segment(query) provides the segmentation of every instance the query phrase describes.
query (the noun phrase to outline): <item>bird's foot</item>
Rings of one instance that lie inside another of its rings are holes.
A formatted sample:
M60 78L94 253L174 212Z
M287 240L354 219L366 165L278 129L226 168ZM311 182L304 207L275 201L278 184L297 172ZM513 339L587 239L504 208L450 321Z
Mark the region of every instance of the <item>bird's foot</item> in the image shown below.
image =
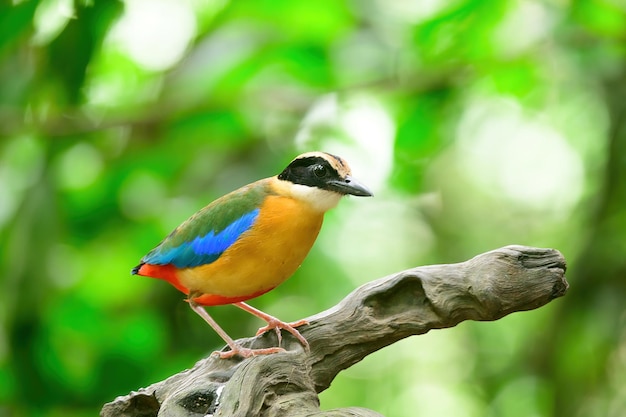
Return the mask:
M234 356L238 355L244 358L248 358L253 356L270 354L286 352L286 350L280 347L264 348L254 349L246 348L239 346L234 347L236 348L225 352L217 351L213 352L213 355L218 355L222 359L228 359Z
M291 323L287 323L280 320L274 317L269 316L266 320L269 323L266 326L259 328L256 334L257 336L265 332L273 329L277 335L279 347L282 340L281 328L287 331L290 333L302 344L306 351L309 351L309 345L306 339L295 328L300 326L310 324L304 319Z
M260 318L268 323L268 325L259 329L256 334L257 336L269 330L274 330L277 336L279 347L281 344L282 338L281 329L288 331L290 333L302 344L306 351L309 351L309 345L307 341L295 328L309 323L305 320L300 320L293 323L286 323L243 302L236 302L234 305Z

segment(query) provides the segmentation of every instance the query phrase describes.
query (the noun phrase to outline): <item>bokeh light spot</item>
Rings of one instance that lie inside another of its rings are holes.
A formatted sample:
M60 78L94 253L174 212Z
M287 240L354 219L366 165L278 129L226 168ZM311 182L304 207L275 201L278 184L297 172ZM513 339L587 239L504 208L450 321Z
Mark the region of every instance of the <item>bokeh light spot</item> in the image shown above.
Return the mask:
M519 107L515 102L503 100L474 102L470 106L459 126L459 149L464 169L473 180L487 192L509 199L516 203L531 209L561 211L568 212L580 199L583 191L584 169L580 155L575 151L561 133L541 122L539 118L531 118L523 115Z
M496 31L494 41L500 53L504 56L509 56L521 53L544 39L550 33L555 20L543 3L532 0L521 0L516 2L515 6L510 9L505 18L499 25Z
M103 163L101 154L95 147L90 144L82 142L77 144L70 148L62 154L57 162L57 179L61 188L70 189L80 189L90 185L101 175L103 168Z
M148 70L160 71L171 67L182 58L190 42L196 33L196 19L193 10L187 1L165 0L130 0L125 2L125 12L111 33L111 39L139 65Z
M35 31L32 40L35 45L45 45L54 39L65 27L70 19L74 17L74 6L72 0L42 0L37 7L34 16L34 25Z

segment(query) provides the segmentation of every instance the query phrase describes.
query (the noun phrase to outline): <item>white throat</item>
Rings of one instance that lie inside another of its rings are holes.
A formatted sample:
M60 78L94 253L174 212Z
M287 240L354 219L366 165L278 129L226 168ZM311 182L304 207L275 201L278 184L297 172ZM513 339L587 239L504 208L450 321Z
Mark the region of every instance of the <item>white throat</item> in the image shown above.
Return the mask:
M343 195L332 191L324 190L314 187L307 186L299 184L292 184L289 188L291 196L296 199L306 202L313 210L320 212L325 212L335 207Z

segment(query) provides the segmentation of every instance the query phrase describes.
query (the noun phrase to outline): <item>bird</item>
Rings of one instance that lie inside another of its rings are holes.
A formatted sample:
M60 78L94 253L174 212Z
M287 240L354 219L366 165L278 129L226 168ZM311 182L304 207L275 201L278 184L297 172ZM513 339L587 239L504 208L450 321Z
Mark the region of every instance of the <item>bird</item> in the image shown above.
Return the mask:
M291 161L281 173L246 185L215 200L183 222L142 258L130 274L166 280L187 296L187 301L192 310L205 320L226 343L231 350L213 353L225 359L238 355L244 358L252 356L285 352L281 345L281 328L290 333L309 351L309 344L296 328L309 323L303 320L293 323L286 323L244 302L276 288L294 273L308 254L319 233L325 212L335 207L343 196L349 195L366 197L374 195L367 187L353 177L349 165L341 157L328 153L316 151L301 154ZM269 330L275 330L279 346L259 349L246 348L235 342L206 311L205 307L232 304L264 320L268 324L258 330L257 335Z

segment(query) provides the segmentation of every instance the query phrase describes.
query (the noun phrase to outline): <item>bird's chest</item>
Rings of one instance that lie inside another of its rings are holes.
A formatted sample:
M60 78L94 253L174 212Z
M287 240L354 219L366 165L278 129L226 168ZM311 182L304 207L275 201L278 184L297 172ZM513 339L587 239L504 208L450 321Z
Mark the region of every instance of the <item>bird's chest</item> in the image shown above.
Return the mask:
M323 214L311 210L303 203L293 199L275 196L271 196L266 199L261 208L260 214L251 229L247 231L226 251L214 263L186 270L183 277L187 288L209 294L233 297L262 293L275 287L291 276L300 265L308 253L318 235L323 219Z

